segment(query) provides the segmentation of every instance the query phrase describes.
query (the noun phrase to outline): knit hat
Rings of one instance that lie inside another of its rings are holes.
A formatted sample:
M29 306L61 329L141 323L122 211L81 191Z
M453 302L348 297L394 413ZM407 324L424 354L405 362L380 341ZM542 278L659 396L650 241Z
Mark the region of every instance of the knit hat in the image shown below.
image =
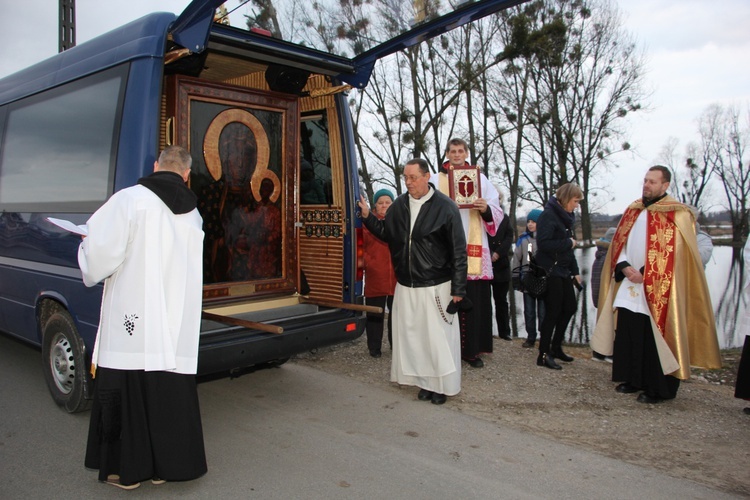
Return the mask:
M532 221L537 222L539 217L542 213L542 209L533 209L528 213L527 218L527 222Z
M373 204L377 203L377 201L380 197L384 196L388 196L391 200L392 201L394 200L394 196L392 192L389 190L384 188L375 192L374 196L373 197Z
M610 227L602 237L596 240L595 244L598 249L606 250L610 247L611 241L614 236L616 231L616 227Z
M609 228L608 228L604 236L600 238L600 241L610 243L616 232L616 228L615 227L611 227Z

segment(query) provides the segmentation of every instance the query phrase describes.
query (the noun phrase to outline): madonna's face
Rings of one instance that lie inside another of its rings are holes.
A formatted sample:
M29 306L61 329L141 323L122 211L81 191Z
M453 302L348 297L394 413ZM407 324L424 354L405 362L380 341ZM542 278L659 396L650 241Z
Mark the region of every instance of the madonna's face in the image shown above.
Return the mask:
M230 123L221 131L219 150L224 175L231 186L237 187L249 184L251 178L256 166L257 158L257 148L254 135L248 127L239 123Z

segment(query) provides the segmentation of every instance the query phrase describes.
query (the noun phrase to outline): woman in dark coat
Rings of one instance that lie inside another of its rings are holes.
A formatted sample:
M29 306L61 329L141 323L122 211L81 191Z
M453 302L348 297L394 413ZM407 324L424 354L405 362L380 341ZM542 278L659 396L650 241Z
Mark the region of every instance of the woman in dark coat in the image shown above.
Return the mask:
M562 368L554 359L570 362L574 359L562 352L562 343L567 326L576 309L576 299L574 286L580 286L581 279L574 252L577 243L573 236L574 212L583 197L580 187L572 182L559 187L554 196L550 197L537 223L537 240L538 248L535 258L537 264L549 274L547 293L544 298L545 310L545 317L540 329L540 341L537 365L558 370Z

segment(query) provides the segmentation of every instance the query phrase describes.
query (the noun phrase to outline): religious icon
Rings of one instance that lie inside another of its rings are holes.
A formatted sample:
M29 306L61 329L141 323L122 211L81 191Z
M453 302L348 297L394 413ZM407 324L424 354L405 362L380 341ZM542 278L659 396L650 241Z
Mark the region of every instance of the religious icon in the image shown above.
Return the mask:
M198 197L198 208L203 219L204 239L204 298L234 298L295 291L297 271L294 259L297 254L294 233L295 201L294 182L296 155L293 146L299 142L298 132L289 116L297 115L297 102L293 99L271 98L261 92L183 77L172 77L169 84L168 113L175 116L175 142L187 146L193 159L189 186Z
M481 198L481 181L480 170L478 166L462 167L456 167L450 166L448 170L449 188L450 197L457 203L459 208L472 208L476 199Z

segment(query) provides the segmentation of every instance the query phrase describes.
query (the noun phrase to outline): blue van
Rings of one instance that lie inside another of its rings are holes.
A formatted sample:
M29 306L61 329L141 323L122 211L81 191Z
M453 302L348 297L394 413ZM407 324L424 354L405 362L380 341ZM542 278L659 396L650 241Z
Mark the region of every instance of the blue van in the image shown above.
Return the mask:
M221 0L194 0L179 17L168 13L153 13L0 80L0 331L41 347L44 374L53 399L71 413L87 408L91 391L88 369L99 318L102 287L85 288L76 260L80 238L47 221L50 216L81 224L114 193L150 173L160 150L173 143L186 147L195 159L189 184L197 195L205 229L203 317L199 361L199 374L237 370L262 363L282 363L294 354L357 338L363 331L361 241L356 202L360 192L347 90L365 87L376 59L523 1L485 0L466 4L350 59L213 21Z

